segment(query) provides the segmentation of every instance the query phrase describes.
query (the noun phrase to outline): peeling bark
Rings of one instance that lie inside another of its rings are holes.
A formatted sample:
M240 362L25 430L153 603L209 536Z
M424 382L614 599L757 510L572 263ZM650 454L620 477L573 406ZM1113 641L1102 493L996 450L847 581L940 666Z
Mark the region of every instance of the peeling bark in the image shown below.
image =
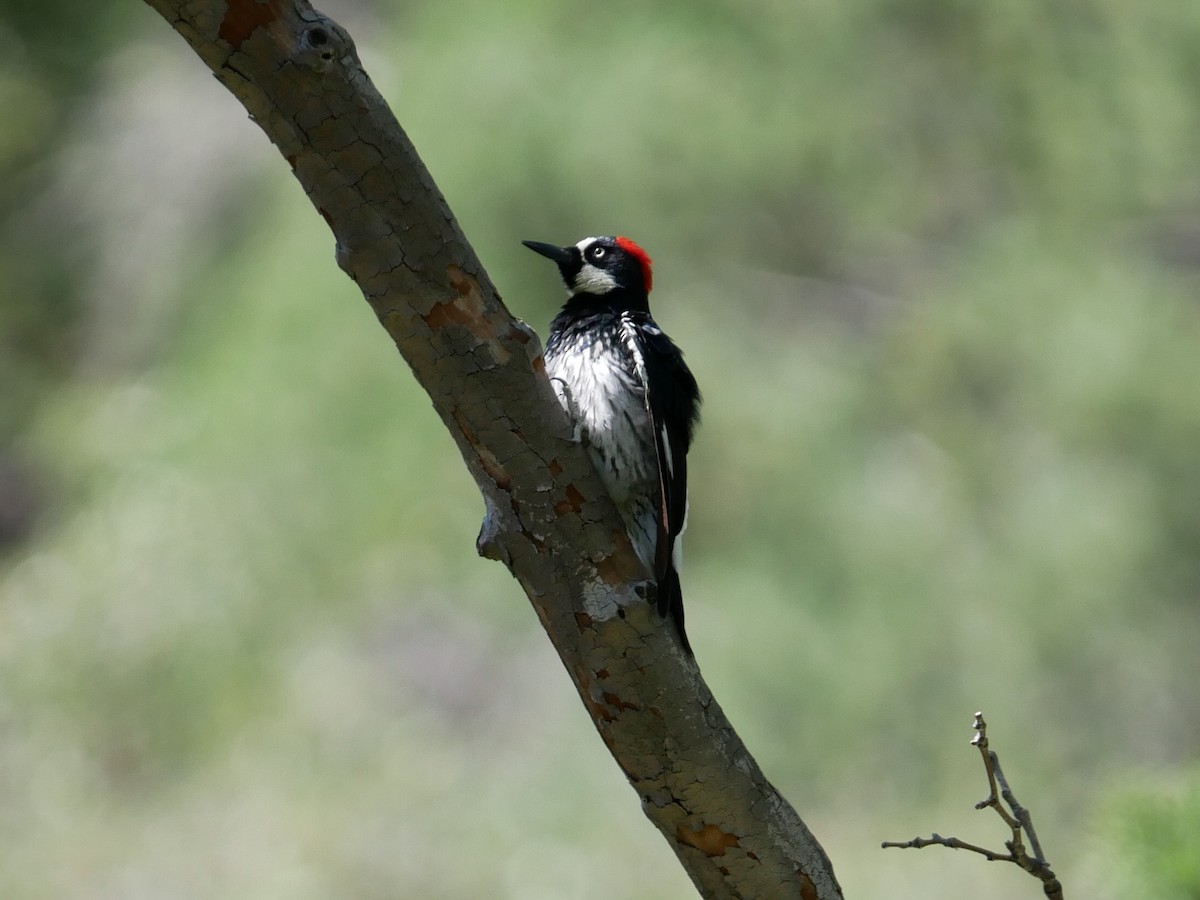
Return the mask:
M670 627L646 601L651 585L585 452L570 440L571 428L546 379L537 335L508 312L414 148L363 70L348 33L303 0L145 0L179 32L276 145L336 239L337 264L356 282L453 436L485 500L486 515L477 545L481 554L504 563L523 587L573 681L602 738L641 799L644 811L670 844L702 896L710 898L839 898L841 894L829 861L796 812L767 781L707 688L694 663L679 651Z

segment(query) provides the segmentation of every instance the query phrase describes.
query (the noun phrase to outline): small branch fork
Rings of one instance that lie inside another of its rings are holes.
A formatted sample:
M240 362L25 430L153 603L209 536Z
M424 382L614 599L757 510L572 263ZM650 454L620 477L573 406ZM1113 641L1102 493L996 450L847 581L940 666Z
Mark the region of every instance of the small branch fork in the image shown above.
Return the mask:
M962 841L954 837L944 837L934 832L928 839L919 837L903 842L883 841L882 848L920 848L936 845L978 853L990 861L1007 861L1015 864L1041 881L1045 895L1052 900L1063 900L1062 887L1045 858L1028 810L1017 801L1002 770L997 754L990 749L986 731L987 727L982 712L976 712L973 725L976 733L971 742L981 753L989 785L989 797L975 804L976 809L992 808L1012 831L1012 838L1004 843L1008 853L1000 853ZM1030 849L1026 849L1025 837L1027 837Z

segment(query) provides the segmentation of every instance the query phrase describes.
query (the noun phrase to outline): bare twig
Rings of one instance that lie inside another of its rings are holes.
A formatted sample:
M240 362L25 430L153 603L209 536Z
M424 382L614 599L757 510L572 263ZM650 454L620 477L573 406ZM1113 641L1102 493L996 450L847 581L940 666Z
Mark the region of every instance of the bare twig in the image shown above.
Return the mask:
M935 832L928 838L916 837L906 842L883 842L882 847L887 848L899 848L903 849L912 848L919 849L932 845L939 845L948 847L952 849L965 849L982 855L990 861L1010 859L1008 854L1000 854L982 847L968 843L954 837L943 837Z
M955 849L964 849L984 856L987 860L1012 862L1041 881L1045 895L1052 900L1063 900L1062 887L1045 858L1028 810L1018 802L1006 779L996 753L990 749L986 731L987 727L982 712L976 712L973 725L976 733L971 742L980 751L989 785L989 796L975 805L976 809L992 808L1011 830L1012 838L1004 843L1008 853L1002 853L965 842L955 837L944 837L934 832L928 839L919 837L903 842L885 841L882 848L920 849L932 845L939 845ZM1023 835L1028 838L1033 853L1026 849Z

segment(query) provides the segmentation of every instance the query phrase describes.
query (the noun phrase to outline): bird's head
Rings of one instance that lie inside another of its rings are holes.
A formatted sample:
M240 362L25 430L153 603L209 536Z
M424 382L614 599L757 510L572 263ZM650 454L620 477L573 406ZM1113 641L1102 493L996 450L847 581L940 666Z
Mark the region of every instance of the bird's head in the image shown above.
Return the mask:
M651 258L638 244L626 237L600 236L585 238L574 245L562 247L535 241L522 241L525 246L556 262L569 293L602 296L616 292L627 293L643 297L649 294L652 284Z

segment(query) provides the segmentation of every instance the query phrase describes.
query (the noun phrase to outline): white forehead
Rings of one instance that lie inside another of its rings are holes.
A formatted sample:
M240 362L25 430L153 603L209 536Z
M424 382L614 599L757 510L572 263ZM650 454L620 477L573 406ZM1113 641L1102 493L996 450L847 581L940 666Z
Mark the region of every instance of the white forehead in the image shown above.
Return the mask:
M593 236L582 239L575 245L582 253L586 253L590 246L602 240L602 236Z

